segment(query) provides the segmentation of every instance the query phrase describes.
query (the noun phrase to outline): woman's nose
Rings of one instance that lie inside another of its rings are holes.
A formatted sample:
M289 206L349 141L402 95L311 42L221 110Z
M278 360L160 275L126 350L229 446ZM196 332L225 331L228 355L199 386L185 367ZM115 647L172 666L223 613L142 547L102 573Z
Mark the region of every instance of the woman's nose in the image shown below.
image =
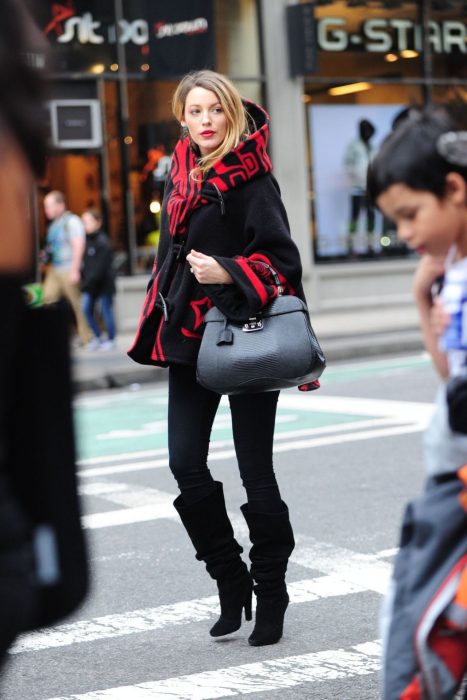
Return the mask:
M211 121L210 114L208 110L207 110L202 113L202 123L205 124L210 123Z

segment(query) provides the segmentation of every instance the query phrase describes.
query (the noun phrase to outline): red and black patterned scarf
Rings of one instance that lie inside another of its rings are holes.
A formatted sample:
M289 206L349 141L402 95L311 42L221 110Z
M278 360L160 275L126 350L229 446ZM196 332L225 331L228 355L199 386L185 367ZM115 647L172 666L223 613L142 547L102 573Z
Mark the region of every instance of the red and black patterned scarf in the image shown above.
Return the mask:
M272 165L266 150L268 140L269 118L265 110L251 102L244 100L245 108L257 128L249 137L212 166L203 180L198 181L190 177L190 173L196 166L196 155L187 136L179 140L174 151L172 168L170 177L173 183L167 205L170 232L172 236L185 234L191 214L198 207L211 201L216 191L225 192L261 175L271 172Z

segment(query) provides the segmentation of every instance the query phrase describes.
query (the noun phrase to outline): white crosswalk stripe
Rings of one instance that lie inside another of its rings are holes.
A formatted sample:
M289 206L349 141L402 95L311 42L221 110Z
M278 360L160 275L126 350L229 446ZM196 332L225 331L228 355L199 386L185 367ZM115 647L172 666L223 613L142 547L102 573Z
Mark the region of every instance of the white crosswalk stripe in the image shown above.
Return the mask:
M26 635L15 644L9 652L13 654L42 650L112 638L162 629L172 625L188 624L211 619L219 612L219 601L217 596L210 596L205 598L180 602L172 605L164 605L153 608L137 610L122 614L110 615L63 625ZM340 580L334 576L322 576L312 579L306 579L289 583L288 588L291 604L308 603L319 599L364 592L365 588L349 582Z
M314 683L371 674L379 670L380 645L377 640L345 649L335 649L248 664L174 678L142 683L132 686L117 687L95 692L51 698L50 700L161 700L169 698L173 700L209 700L291 688L304 683Z

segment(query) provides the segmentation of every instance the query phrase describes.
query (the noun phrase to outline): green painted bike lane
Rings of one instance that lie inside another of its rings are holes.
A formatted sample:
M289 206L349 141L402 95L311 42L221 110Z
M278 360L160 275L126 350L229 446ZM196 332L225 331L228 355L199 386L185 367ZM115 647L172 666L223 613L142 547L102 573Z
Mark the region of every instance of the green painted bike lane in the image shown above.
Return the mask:
M76 402L75 413L78 453L79 459L85 459L165 448L167 444L167 389L158 387L133 392L128 390L80 399ZM300 430L313 429L362 421L374 418L371 414L358 416L337 412L322 412L313 409L313 401L304 400L302 408L297 401L292 409L279 405L277 418L276 433L285 433ZM372 362L327 369L322 382L323 386L368 378L382 373L399 372L404 369L410 370L420 367L426 367L428 361L424 356L383 362ZM222 401L213 428L212 441L232 440L229 405Z

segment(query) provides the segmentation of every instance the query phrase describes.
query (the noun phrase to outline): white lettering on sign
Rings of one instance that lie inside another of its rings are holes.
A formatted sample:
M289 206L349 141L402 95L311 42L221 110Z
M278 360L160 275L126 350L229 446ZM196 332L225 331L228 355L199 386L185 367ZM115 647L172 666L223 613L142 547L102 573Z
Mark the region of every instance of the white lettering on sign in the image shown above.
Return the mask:
M391 24L396 30L397 34L396 43L400 51L405 50L409 48L409 31L413 28L413 24L410 20L402 19L391 19Z
M323 18L318 23L318 43L320 48L327 51L342 51L346 50L349 40L348 33L344 30L334 28L338 26L343 26L346 24L346 20L342 18Z
M363 28L363 32L365 36L374 41L368 42L365 46L365 50L372 52L389 52L392 46L392 37L386 30L387 20L383 19L376 19L370 22L369 21L364 23Z
M139 19L131 22L122 19L119 23L120 31L119 38L119 42L125 44L131 41L132 42L137 45L143 45L148 43L149 39L149 28L146 20Z
M102 24L98 21L94 21L91 13L86 13L81 17L73 17L65 21L64 26L64 33L57 38L58 42L63 43L69 43L77 36L79 42L83 44L89 43L94 44L100 44L104 43L104 37L96 33L96 31Z
M420 52L423 47L421 27L412 20L376 18L364 21L358 31L352 32L347 28L347 19L336 17L325 17L318 20L317 25L317 33L318 45L321 50L338 52L347 50L349 44L362 46L363 51L386 53L390 51L400 51L413 48ZM429 26L429 41L435 53L450 53L457 51L467 54L467 25L461 21L448 20L442 22L430 21Z
M167 23L159 22L155 24L156 38L159 39L176 36L182 34L188 35L207 32L208 28L208 22L206 18L202 17L191 20L174 23Z
M101 22L94 20L92 13L85 13L81 16L73 16L65 21L63 27L63 33L57 36L57 41L64 44L69 43L76 39L82 44L103 44L106 38L99 33ZM154 25L154 32L157 39L185 35L190 36L208 31L208 20L202 16L196 19L172 23L159 22ZM118 42L124 44L131 43L141 46L149 43L149 24L144 18L131 21L123 19L119 21ZM114 25L109 25L107 29L107 40L111 43L116 43L116 30Z
M461 21L447 21L443 23L443 40L445 52L450 53L453 46L457 46L461 52L466 53L466 27Z

